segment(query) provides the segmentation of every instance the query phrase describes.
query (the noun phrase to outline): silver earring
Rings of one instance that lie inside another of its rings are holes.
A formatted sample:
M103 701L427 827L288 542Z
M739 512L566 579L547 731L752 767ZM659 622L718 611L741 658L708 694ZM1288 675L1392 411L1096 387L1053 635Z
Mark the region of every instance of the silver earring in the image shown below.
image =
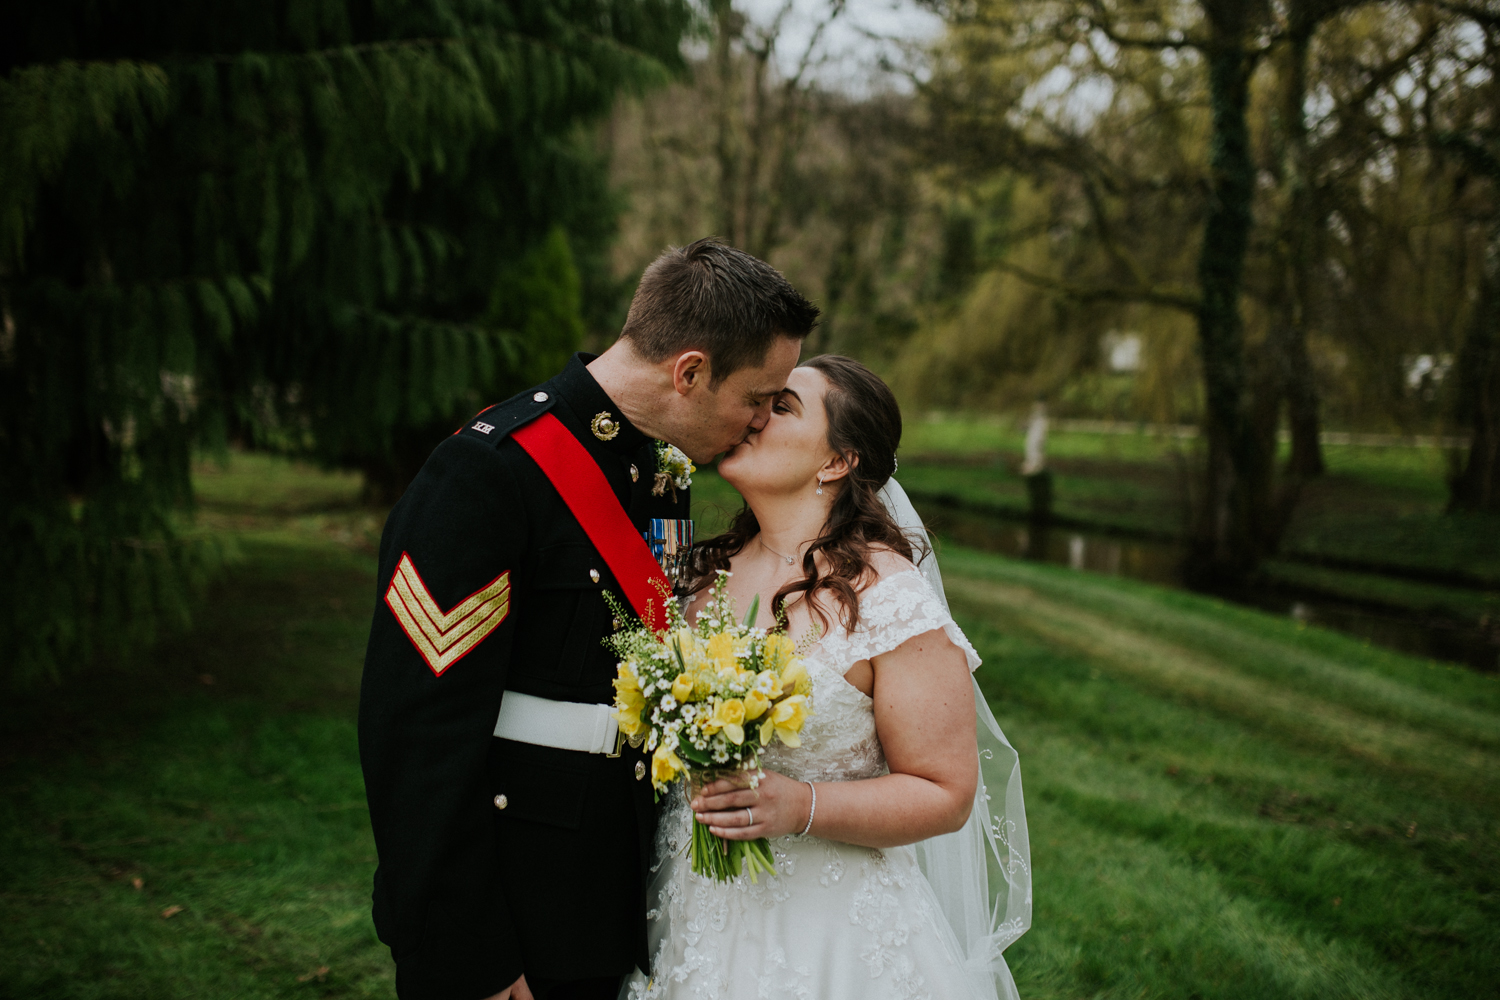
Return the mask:
M821 475L818 478L818 486L815 494L821 496L823 493Z

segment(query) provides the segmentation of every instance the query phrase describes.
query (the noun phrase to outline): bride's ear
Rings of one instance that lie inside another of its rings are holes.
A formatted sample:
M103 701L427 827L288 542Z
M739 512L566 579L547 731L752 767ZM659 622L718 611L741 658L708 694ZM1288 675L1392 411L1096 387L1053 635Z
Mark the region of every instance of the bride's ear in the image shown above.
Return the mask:
M858 464L858 454L852 454L848 456L837 455L830 459L819 472L820 481L825 484L835 482L848 476Z

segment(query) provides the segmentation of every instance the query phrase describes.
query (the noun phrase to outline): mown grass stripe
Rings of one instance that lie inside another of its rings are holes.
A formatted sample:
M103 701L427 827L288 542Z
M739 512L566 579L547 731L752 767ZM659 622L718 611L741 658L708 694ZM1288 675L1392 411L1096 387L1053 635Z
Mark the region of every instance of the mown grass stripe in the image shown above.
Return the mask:
M1154 634L1247 671L1308 692L1356 704L1367 713L1420 725L1440 725L1451 735L1490 749L1500 749L1500 679L1468 672L1432 671L1429 664L1386 650L1372 650L1350 638L1315 628L1307 628L1255 610L1229 606L1195 594L1170 591L1135 582L944 550L945 571L974 578L1023 585L1074 608L1085 609L1128 622L1136 630Z
M1222 713L1271 727L1300 742L1315 742L1388 770L1404 770L1443 783L1460 795L1475 792L1500 768L1500 757L1431 732L1364 714L1354 709L1246 675L1181 646L1148 636L1098 615L1045 598L1032 589L957 577L956 601L986 606L1012 625L1026 629L1056 645L1073 649L1172 695L1188 698Z

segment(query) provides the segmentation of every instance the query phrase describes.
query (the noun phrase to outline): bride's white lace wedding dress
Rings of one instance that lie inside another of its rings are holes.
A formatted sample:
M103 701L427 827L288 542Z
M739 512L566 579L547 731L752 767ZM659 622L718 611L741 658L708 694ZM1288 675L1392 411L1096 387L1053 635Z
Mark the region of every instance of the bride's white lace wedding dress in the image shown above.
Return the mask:
M681 783L670 791L660 822L648 898L653 974L649 980L637 970L621 991L629 999L688 998L707 1000L770 1000L775 997L814 1000L980 1000L996 1000L995 979L964 967L963 951L910 847L870 849L810 836L788 836L772 841L777 875L721 883L692 874L687 856L691 817ZM892 650L912 637L940 628L966 654L972 671L980 658L918 569L913 568L884 577L861 595L861 627L852 635L836 625L805 658L813 684L813 709L796 750L776 743L763 756L763 766L796 779L822 782L865 779L888 773L869 698L843 676L855 663Z

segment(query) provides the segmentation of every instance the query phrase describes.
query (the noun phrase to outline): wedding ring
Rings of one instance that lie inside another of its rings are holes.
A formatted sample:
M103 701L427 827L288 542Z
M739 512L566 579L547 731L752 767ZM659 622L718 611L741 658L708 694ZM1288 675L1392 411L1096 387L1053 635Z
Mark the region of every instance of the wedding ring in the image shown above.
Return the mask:
M747 814L747 822L746 826L754 825L753 811L752 811L751 807L746 807L745 810Z

